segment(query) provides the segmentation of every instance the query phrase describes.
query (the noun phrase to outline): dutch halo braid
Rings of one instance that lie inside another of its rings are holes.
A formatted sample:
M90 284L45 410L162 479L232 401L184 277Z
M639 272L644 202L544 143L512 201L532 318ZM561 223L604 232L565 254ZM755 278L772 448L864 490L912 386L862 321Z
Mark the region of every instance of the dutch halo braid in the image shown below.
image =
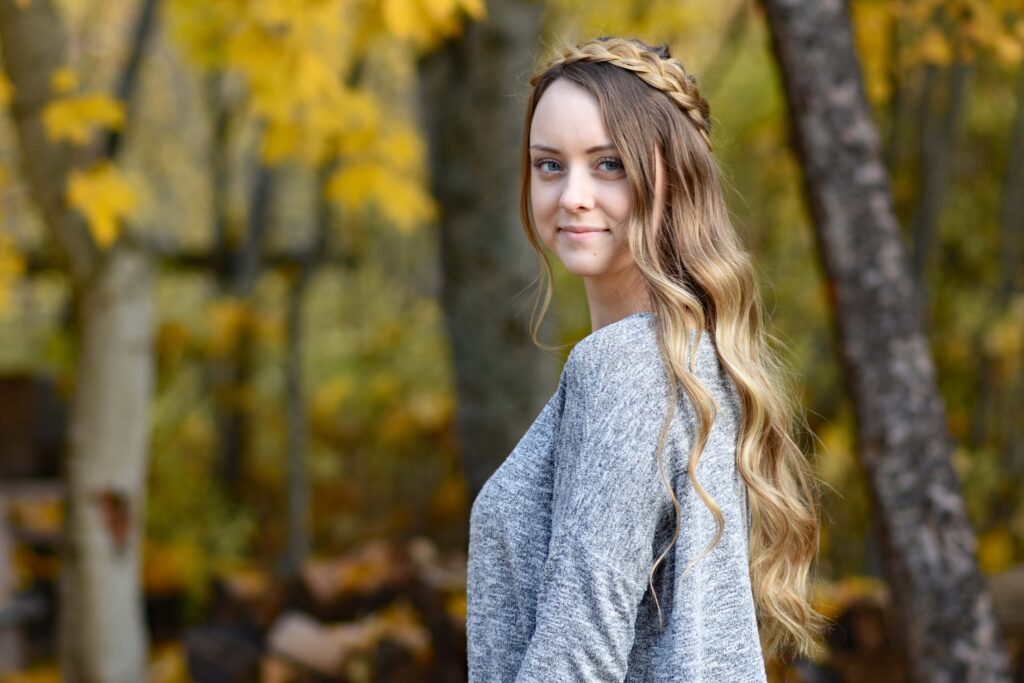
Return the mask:
M542 72L535 74L529 82L535 86L543 71L574 62L608 62L633 73L649 85L665 93L683 110L696 127L711 150L711 131L710 106L698 89L696 78L686 70L680 62L671 56L667 46L652 48L633 40L615 37L599 37L577 46L572 45L565 47L562 56L548 63Z

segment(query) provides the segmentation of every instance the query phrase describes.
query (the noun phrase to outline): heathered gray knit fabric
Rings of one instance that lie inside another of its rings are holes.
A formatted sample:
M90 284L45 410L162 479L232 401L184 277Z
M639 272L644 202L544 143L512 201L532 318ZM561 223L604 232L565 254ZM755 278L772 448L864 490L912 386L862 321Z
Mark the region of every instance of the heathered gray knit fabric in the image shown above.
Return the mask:
M732 683L766 680L748 573L748 518L746 489L734 463L740 405L731 380L722 370L710 335L702 333L694 368L719 407L696 477L723 511L726 527L719 545L683 577L682 570L712 541L716 522L687 479L686 464L696 430L694 409L682 389L665 452L665 468L681 506L683 523L678 540L658 569L654 582L665 620L662 628L648 581L650 567L669 542L674 527L672 503L659 475L655 452L665 410L667 375L657 348L654 313L639 312L599 329L576 345L565 364L557 389L526 434L478 494L471 510L467 591L468 666L470 683L528 682L641 681Z

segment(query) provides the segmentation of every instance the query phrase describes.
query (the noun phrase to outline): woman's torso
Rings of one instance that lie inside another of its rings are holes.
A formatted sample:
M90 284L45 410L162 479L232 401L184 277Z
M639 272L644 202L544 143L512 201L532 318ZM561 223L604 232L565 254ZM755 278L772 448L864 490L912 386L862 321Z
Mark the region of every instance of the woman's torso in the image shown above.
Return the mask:
M702 334L697 350L694 371L719 408L697 470L697 479L722 511L726 528L717 546L683 577L683 568L704 551L717 529L714 518L685 475L693 429L693 412L685 398L679 402L665 449L665 467L680 505L681 525L678 538L658 568L654 581L658 604L648 589L637 607L625 681L764 681L764 674L748 571L746 490L734 464L739 405L734 386L722 370L710 335ZM570 426L561 421L585 419L566 402L572 380L563 370L558 387L524 436L478 494L471 512L467 599L468 656L471 681L513 681L535 630L538 595L552 534L553 502L566 487L577 486L593 473L573 473L559 458L559 434ZM666 377L658 351L652 314L640 312L599 330L578 344L573 354L598 354L628 368L636 382L664 383ZM652 557L658 557L671 540L676 522L661 482L650 485L649 499L663 501L656 508L639 504L637 509L658 510L656 532L651 540ZM637 413L637 419L651 420L651 413Z

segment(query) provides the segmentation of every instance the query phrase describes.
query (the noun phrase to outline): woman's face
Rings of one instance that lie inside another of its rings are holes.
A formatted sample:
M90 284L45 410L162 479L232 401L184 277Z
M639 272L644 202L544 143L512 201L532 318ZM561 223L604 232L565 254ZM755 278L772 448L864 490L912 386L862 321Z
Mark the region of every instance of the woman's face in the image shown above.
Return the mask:
M634 198L619 155L606 130L596 98L585 88L565 79L558 79L547 88L537 104L530 128L531 192L533 217L542 241L554 252L571 273L600 280L635 266L626 238L626 222L634 208Z

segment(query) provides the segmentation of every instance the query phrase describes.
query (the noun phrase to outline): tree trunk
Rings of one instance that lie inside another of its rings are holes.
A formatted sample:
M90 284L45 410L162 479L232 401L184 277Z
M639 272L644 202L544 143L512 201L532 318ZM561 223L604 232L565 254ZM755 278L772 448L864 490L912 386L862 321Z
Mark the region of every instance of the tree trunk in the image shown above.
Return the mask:
M303 266L289 287L286 313L285 396L287 419L287 541L282 563L282 571L287 576L293 576L298 573L310 550L310 529L309 518L311 493L307 463L307 414L302 378L303 306L312 270Z
M857 416L859 451L868 476L880 526L888 581L901 625L911 677L919 683L951 683L1008 681L1007 661L983 579L975 562L975 537L965 511L960 484L950 461L954 445L946 427L946 415L922 322L920 304L892 206L889 180L865 95L846 3L839 0L763 0L789 106L793 140L803 164L805 190L816 226L816 235L827 276L836 298L836 319L845 374Z
M913 248L911 262L915 285L922 296L921 307L927 311L929 296L927 271L939 239L938 230L942 207L946 194L946 186L957 138L957 132L965 99L966 83L970 67L960 54L945 74L948 78L945 108L941 113L935 110L934 94L938 89L939 69L929 64L921 105L921 114L917 123L920 127L919 163L920 190L911 228Z
M71 160L65 145L52 145L46 135L41 113L51 97L50 74L58 68L64 66L66 37L63 24L56 8L50 0L42 0L26 3L15 0L0 0L0 41L6 73L15 90L10 109L21 153L21 166L27 180L27 186L57 246L66 271L74 282L81 282L88 278L96 261L97 250L84 223L74 218L64 201L64 196Z
M554 388L553 360L533 345L529 335L530 297L523 297L538 269L518 218L519 152L527 81L538 49L541 4L522 0L490 4L487 22L467 24L463 37L448 43L424 59L420 67L423 119L429 138L433 189L441 204L440 256L443 279L441 297L453 351L457 405L456 421L463 466L471 499L513 448Z
M76 305L75 329L78 352L70 434L65 465L68 494L60 597L62 679L70 683L135 683L146 679L147 642L140 577L140 549L144 515L144 485L149 433L148 411L153 387L152 307L149 262L143 253L116 245L101 254L84 223L65 203L66 181L73 161L66 143L54 144L46 136L41 113L51 97L50 75L65 64L65 35L62 20L50 0L0 0L0 39L6 71L15 93L11 108L26 179L49 233L59 248ZM133 73L152 22L152 10L144 8L133 38L128 69ZM121 79L121 92L129 94L134 90L128 76ZM119 144L108 139L102 148L114 152ZM80 161L89 162L89 153L82 153Z
M315 232L310 242L301 255L289 291L286 320L285 393L288 419L287 438L287 543L282 561L283 573L290 576L297 574L312 549L310 516L313 493L308 469L308 413L303 380L303 354L304 304L309 287L321 264L328 247L332 208L323 188L336 167L336 163L327 163L318 168L315 178Z
M69 497L66 526L67 532L61 570L61 649L64 678L69 683L135 683L146 679L147 642L140 582L140 546L144 524L144 489L149 432L149 402L153 387L151 270L145 257L135 252L116 248L94 280L80 291L77 313L79 349L66 475Z
M1021 265L1024 260L1024 196L1019 189L1024 186L1024 64L1018 74L1016 102L1016 113L1010 139L1005 176L1000 217L1001 252L1001 275L998 301L1000 306L1005 307L1009 303L1013 293L1024 289L1024 284L1021 280Z

